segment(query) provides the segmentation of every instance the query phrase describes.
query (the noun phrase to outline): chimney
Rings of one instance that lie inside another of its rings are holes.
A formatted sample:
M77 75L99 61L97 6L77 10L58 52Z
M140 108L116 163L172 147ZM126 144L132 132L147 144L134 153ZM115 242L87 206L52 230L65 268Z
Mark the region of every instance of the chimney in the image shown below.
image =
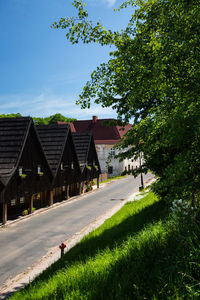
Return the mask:
M92 122L95 123L97 122L98 117L97 116L93 116L93 118Z

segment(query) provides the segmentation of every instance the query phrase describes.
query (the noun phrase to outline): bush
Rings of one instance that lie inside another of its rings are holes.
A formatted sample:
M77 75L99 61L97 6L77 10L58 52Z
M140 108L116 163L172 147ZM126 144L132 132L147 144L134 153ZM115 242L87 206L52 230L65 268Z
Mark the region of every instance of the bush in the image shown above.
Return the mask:
M22 211L22 216L24 216L28 215L28 210L26 209Z

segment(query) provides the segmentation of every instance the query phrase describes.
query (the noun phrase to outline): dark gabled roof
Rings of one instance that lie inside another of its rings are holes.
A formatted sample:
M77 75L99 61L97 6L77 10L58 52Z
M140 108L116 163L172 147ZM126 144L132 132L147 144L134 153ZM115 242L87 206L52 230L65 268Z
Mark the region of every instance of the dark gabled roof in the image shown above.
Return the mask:
M91 142L91 137L92 139L91 133L81 133L75 132L77 133L72 133L73 140L75 145L76 151L80 166L81 170L84 168L87 162L88 155Z
M21 118L0 118L0 177L1 181L5 186L16 169L21 156L30 127L33 122L30 117L25 117Z
M47 167L52 178L53 176L49 167L36 130L33 121L32 117L18 117L16 118L0 118L0 180L4 187L8 184L14 173L19 166L20 160L22 156L25 145L31 129L34 134L35 134L37 146L40 150Z
M65 124L66 125L61 125L53 124L51 125L40 125L36 126L42 146L46 156L47 160L52 171L55 177L57 173L61 162L61 161L66 142L70 129L69 125Z

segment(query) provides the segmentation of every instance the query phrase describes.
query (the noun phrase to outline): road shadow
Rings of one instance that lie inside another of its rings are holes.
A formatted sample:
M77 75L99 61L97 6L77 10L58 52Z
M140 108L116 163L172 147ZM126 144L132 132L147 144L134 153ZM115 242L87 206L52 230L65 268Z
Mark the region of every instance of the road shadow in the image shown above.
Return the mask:
M124 201L126 199L122 198L118 199L120 198L113 198L109 200L112 201Z

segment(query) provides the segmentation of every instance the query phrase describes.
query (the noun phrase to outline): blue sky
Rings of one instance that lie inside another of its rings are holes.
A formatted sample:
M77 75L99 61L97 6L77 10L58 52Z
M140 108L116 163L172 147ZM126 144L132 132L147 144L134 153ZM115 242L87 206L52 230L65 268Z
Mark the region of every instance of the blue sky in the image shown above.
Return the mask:
M93 105L90 110L83 110L74 103L86 81L90 78L90 74L99 64L108 60L110 48L92 44L88 45L79 44L73 45L66 39L64 30L54 30L49 27L54 21L58 21L60 17L71 16L77 13L72 4L72 0L0 0L0 109L0 113L15 113L19 112L25 116L47 116L56 113L61 113L66 116L81 119L87 119L92 117L92 115L97 115L102 118L116 117L116 113L111 109L102 109L100 105ZM96 20L100 20L105 27L117 30L125 27L128 22L131 12L130 8L119 13L112 10L123 2L119 0L85 0L87 10L91 19Z

